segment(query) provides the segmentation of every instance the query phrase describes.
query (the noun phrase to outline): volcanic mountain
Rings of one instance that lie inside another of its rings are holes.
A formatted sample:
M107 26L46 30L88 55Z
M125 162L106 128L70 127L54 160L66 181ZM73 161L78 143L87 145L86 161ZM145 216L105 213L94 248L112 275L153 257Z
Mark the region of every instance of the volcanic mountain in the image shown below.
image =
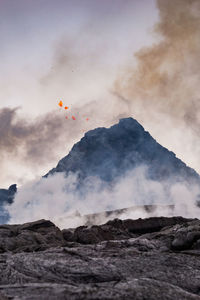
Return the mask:
M56 167L49 171L45 176L46 177L57 172L64 172L67 176L70 172L79 174L79 180L84 179L90 176L98 177L105 182L109 182L116 181L123 176L129 171L140 166L146 166L148 170L148 176L150 179L158 181L168 179L171 177L176 177L176 181L200 182L200 177L193 169L189 167L183 162L177 158L175 154L162 146L133 118L124 118L119 121L119 123L109 128L98 128L87 132L83 138L79 142L74 145L69 154L60 160Z
M200 184L200 177L193 169L189 167L183 162L177 158L175 154L162 146L133 118L124 118L119 121L119 123L114 125L109 128L97 128L87 132L81 140L73 146L69 154L60 160L55 168L49 171L44 177L47 177L58 172L63 172L67 175L70 173L78 173L78 187L84 186L85 181L90 176L101 179L104 184L116 183L121 178L126 175L129 171L141 166L145 166L147 171L146 174L147 178L157 181L171 180L173 182L181 181ZM8 190L0 189L0 223L4 223L8 220L8 216L3 205L12 203L16 190L16 185L12 185Z
M61 230L48 220L40 220L19 225L0 225L0 299L47 299L51 300L60 299L88 300L97 299L133 299L137 300L146 299L152 300L157 299L169 300L178 299L199 300L200 290L199 286L200 270L200 220L196 219L177 217L158 217L143 219L110 220L104 224L98 225L89 224L75 228L66 228ZM170 178L190 183L194 182L199 183L199 175L192 169L187 166L171 152L156 142L135 119L128 118L109 128L98 128L87 133L58 164L56 168L52 169L46 176L60 172L68 174L78 172L81 183L89 176L99 177L105 184L115 182L129 171L140 166L147 166L149 179L162 181ZM16 191L16 186L12 185L8 190L0 190L0 203L11 202ZM86 218L94 220L94 214Z

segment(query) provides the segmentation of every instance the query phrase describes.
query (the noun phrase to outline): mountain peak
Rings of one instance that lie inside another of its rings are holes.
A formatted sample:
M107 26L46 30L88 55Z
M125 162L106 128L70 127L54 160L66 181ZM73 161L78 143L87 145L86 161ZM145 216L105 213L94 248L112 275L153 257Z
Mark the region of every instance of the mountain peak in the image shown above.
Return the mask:
M126 118L120 119L118 123L108 128L101 127L88 131L80 141L74 145L69 154L59 161L58 165L45 176L58 172L63 172L67 174L70 172L74 173L78 172L80 178L85 178L89 176L95 176L106 182L110 182L116 180L120 177L124 176L128 171L140 166L146 166L148 170L148 176L153 180L164 180L175 175L177 180L199 181L199 175L192 169L188 167L180 159L176 158L175 154L162 146L146 131L138 121L130 117L131 118Z
M122 118L120 119L118 124L117 124L113 126L117 126L117 125L126 128L124 129L129 129L129 128L131 129L136 128L144 130L144 129L140 123L135 119L131 117L127 117L129 118Z

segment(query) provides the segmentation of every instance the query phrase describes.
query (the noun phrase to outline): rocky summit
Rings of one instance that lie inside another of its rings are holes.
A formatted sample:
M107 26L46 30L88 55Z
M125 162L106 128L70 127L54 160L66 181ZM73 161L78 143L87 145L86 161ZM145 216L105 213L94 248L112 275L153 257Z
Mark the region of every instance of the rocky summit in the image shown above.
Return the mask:
M74 173L79 173L79 179L84 179L91 175L99 178L105 182L117 181L121 177L125 175L128 171L132 170L136 167L142 166L146 166L148 170L148 177L154 180L164 180L169 178L175 176L176 180L183 180L191 182L199 182L199 175L192 169L187 166L172 152L160 145L134 118L124 118L119 121L119 123L109 128L97 128L87 132L83 138L77 143L72 148L68 155L61 159L56 167L50 171L45 176L59 172L64 172L65 174Z
M21 225L0 225L0 299L40 300L89 299L123 299L150 300L159 299L168 300L172 299L191 300L200 299L200 219L186 219L181 217L163 218L165 217L133 220L124 220L116 219L99 226L83 226L73 229L60 230L51 221L43 220Z

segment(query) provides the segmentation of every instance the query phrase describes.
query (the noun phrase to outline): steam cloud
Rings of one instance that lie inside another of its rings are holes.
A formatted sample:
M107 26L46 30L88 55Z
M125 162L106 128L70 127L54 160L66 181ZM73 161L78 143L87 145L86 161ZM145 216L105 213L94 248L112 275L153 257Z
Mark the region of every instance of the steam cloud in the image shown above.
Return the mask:
M126 212L120 217L125 218L132 217L130 218L157 216L181 215L187 217L198 217L199 210L195 203L200 191L199 186L188 186L186 182L178 183L169 181L163 182L158 182L147 179L147 168L143 166L135 169L128 173L126 177L121 179L113 188L104 187L102 190L103 183L98 178L88 178L84 189L85 193L81 195L76 189L77 179L76 174L71 174L66 177L63 173L58 173L23 186L18 192L12 205L7 207L11 217L10 223L20 223L33 221L42 218L49 219L62 228L74 227L85 224L85 218L80 218L80 214L83 215L117 209L146 205L158 205L157 210L149 214L142 208ZM107 221L106 215L102 214L97 222L102 223ZM174 212L165 206L174 204ZM113 218L118 216L112 215Z

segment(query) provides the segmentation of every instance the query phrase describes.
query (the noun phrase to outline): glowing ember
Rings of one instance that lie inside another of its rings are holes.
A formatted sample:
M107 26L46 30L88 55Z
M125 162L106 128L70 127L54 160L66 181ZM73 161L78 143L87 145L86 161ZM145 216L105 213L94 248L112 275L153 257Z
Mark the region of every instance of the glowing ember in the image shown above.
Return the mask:
M66 110L70 108L67 106L63 106L63 102L60 100L58 104L59 106L64 108ZM73 119L71 120L76 120L76 118L73 114L71 118ZM67 116L65 116L65 119L69 119L69 117ZM84 119L87 121L89 121L89 118ZM85 118L84 115L83 117Z

